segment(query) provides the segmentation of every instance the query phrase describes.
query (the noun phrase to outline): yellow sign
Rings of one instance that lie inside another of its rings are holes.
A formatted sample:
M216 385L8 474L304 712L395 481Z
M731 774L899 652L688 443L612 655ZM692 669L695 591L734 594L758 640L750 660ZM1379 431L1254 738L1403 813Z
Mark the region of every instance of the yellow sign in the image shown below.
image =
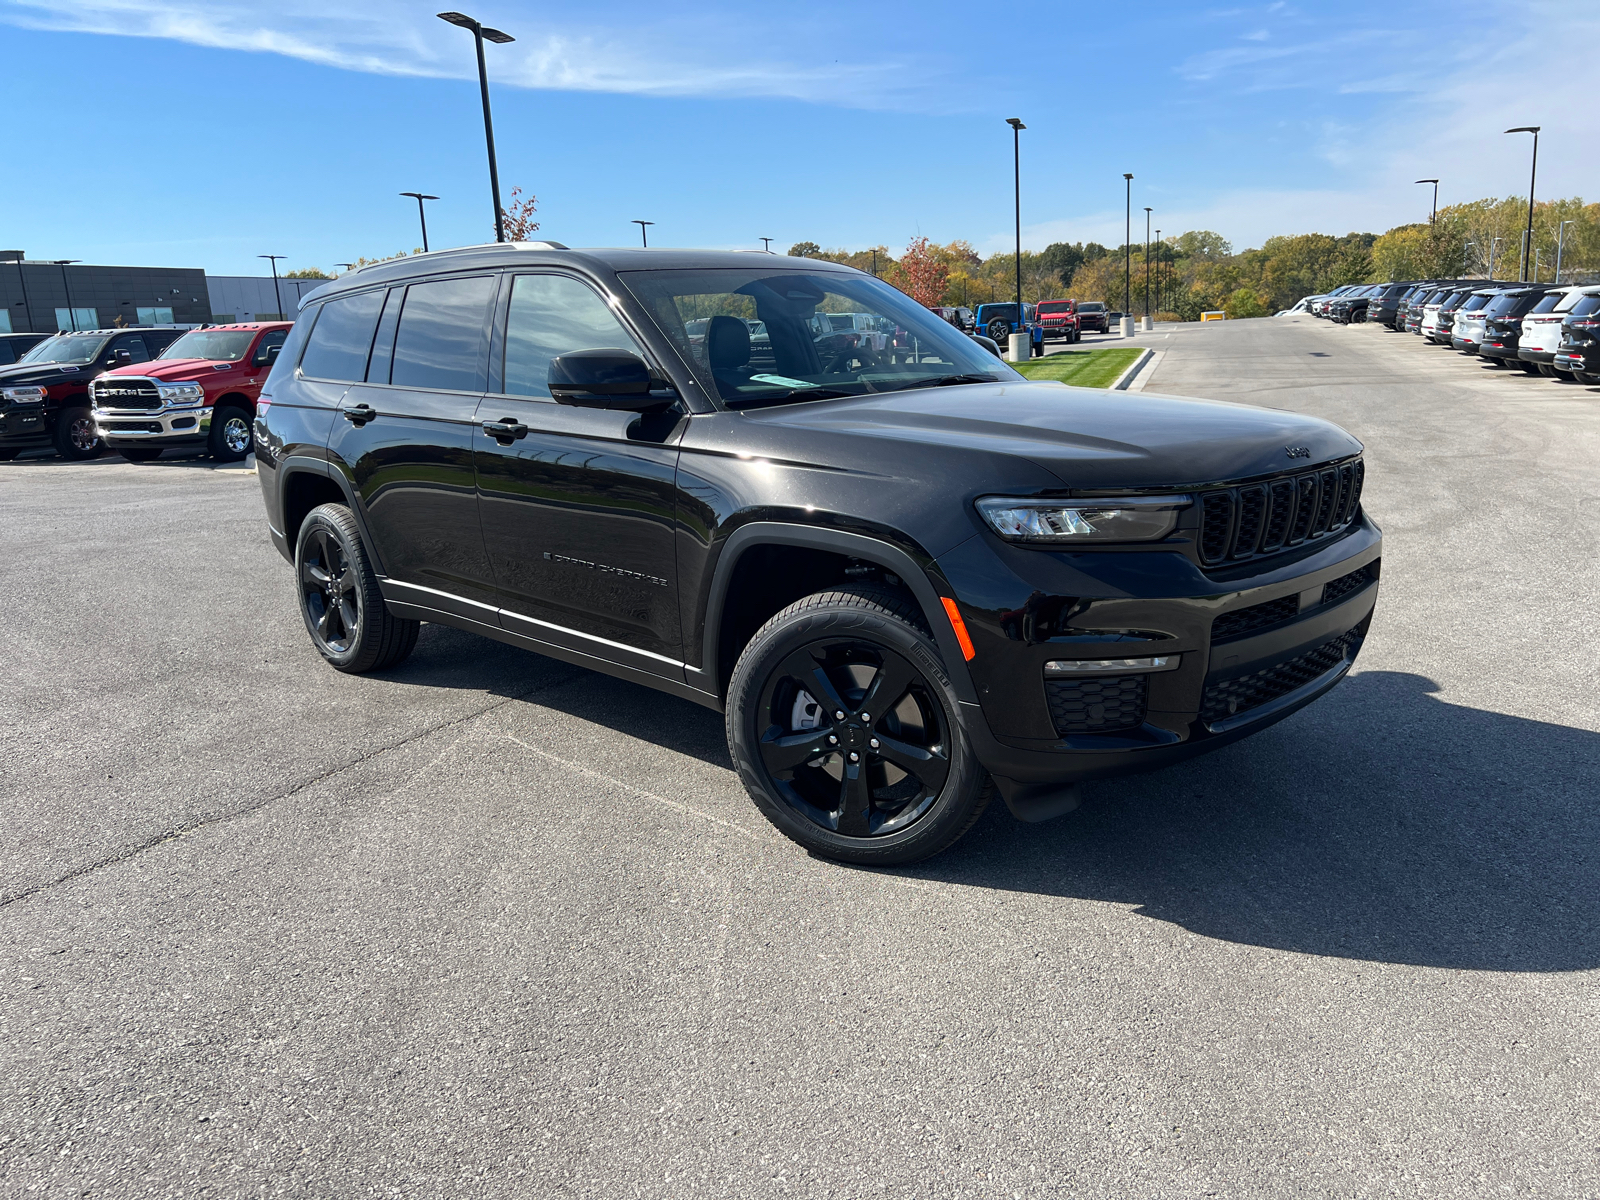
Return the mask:
M1226 319L1226 313L1223 311L1208 311L1200 313L1201 322Z

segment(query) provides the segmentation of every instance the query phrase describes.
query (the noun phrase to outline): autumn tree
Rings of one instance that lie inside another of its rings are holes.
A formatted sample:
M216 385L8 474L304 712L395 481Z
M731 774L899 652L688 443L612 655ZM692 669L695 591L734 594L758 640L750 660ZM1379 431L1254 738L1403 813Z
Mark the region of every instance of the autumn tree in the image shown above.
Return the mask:
M510 193L508 206L502 209L502 220L506 238L510 241L533 241L531 235L539 230L541 224L533 219L537 205L535 196L530 195L524 200L517 200L521 192L520 187L513 187Z
M930 245L927 237L917 237L910 242L898 263L903 280L900 285L917 303L927 307L937 306L943 301L950 269L948 263Z
M309 267L286 272L282 277L286 279L329 279L333 277L319 268Z

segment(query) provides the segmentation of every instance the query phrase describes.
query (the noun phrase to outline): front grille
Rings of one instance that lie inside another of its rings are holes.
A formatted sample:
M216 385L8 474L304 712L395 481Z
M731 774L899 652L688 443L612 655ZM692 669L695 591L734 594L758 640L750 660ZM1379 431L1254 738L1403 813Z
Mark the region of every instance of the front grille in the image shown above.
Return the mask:
M1108 732L1136 728L1143 723L1147 706L1147 675L1128 675L1124 676L1075 680L1050 680L1045 683L1048 706L1058 735Z
M1362 642L1359 631L1353 630L1348 633L1289 659L1244 677L1207 685L1203 696L1201 718L1209 723L1255 708L1281 697L1309 683L1348 658L1353 660Z
M162 426L157 422L125 421L102 421L97 423L100 429L109 433L129 432L152 433L162 433Z
M1282 598L1223 614L1214 621L1212 631L1213 642L1244 635L1293 618L1299 614L1299 594L1292 594Z
M92 399L102 408L116 410L140 409L155 410L163 406L155 383L144 380L127 379L114 381L96 380L91 386Z
M1334 604L1346 596L1363 588L1372 578L1371 566L1364 566L1324 585L1321 601L1325 604Z
M1201 523L1199 547L1201 560L1209 566L1248 559L1276 552L1343 529L1356 519L1364 480L1364 462L1359 460L1283 477L1274 480L1205 492L1200 499Z

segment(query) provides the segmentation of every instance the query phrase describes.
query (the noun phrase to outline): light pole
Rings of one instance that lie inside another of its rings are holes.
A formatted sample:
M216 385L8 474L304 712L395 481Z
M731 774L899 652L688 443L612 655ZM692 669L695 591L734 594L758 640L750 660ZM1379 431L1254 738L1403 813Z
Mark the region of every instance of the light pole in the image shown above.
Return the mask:
M1430 218L1430 225L1434 225L1436 221L1437 207L1438 179L1420 179L1414 182L1417 184L1433 184L1433 203Z
M1146 205L1144 209L1147 215L1147 228L1145 262L1145 275L1144 304L1145 308L1144 321L1144 327L1147 331L1153 328L1150 310L1150 227L1152 208Z
M1131 307L1131 181L1134 176L1130 173L1124 173L1127 191L1126 200L1125 225L1125 305L1123 315L1123 336L1130 336L1132 331L1132 316L1127 310Z
M654 224L656 222L637 219L634 219L631 223L639 224L641 228L642 248L648 248L647 233L647 227Z
M877 251L875 248L871 251L872 261L872 273L875 279L878 275L877 260Z
M440 197L414 192L401 192L400 196L415 198L418 205L424 253L430 252L426 226L424 201L437 199Z
M458 12L450 11L437 14L443 21L468 29L474 33L483 109L497 243L505 242L503 212L501 206L483 43L485 39L500 45L514 42L514 38L500 30L484 26L475 19Z
M354 269L357 264L351 263L336 263L335 266L345 269L346 271Z
M1506 134L1524 132L1531 133L1533 137L1532 160L1530 172L1530 193L1526 228L1523 237L1519 281L1527 282L1528 260L1531 242L1536 174L1538 137L1541 127L1529 126L1507 129Z
M1488 258L1488 276L1492 282L1495 278L1494 271L1495 249L1496 245L1504 239L1498 236L1492 237Z
M28 300L26 288L25 273L23 267L25 256L24 251L13 251L7 256L7 260L15 263L18 270L22 296L23 317L28 326L27 332L32 332L32 324L31 307Z
M1161 230L1156 228L1154 245L1157 258L1157 263L1155 277L1155 287L1156 291L1155 304L1156 316L1161 312L1160 302L1162 290L1162 270L1164 263L1162 252Z
M1574 219L1560 222L1558 229L1558 243L1554 282L1559 285L1562 263L1564 236L1564 230L1566 225L1575 223Z
M1019 118L1007 118L1006 123L1012 127L1014 138L1014 183L1016 260L1015 265L1016 293L1016 313L1017 331L1027 337L1028 333L1023 323L1020 229L1020 132L1027 127Z
M770 243L773 239L769 237L759 237L758 240L761 240L764 244L764 251L771 254L770 247Z
M278 307L278 317L281 321L284 316L281 293L275 262L287 256L266 254L257 256L271 260L275 291Z
M64 288L68 302L69 321L73 332L77 332L77 323L76 311L73 305L67 273L65 267L83 260L51 260L61 268Z

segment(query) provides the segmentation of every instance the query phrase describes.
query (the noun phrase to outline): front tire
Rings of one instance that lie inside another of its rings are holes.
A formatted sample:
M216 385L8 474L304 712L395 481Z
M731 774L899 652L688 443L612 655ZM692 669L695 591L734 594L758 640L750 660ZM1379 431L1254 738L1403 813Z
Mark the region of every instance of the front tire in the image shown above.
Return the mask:
M243 460L253 448L253 434L249 415L244 409L231 405L217 406L213 413L208 438L208 450L213 459L222 463Z
M345 505L329 503L313 509L301 525L296 544L295 565L299 606L312 642L324 659L337 670L353 674L386 669L404 660L414 650L421 622L397 617L388 611L352 512Z
M103 448L103 443L99 436L88 408L69 408L58 413L52 437L57 452L64 458L77 461L87 460L97 457Z
M811 595L778 612L755 634L740 656L730 683L726 722L731 758L756 805L780 832L816 855L838 861L883 866L916 862L946 850L977 821L993 789L959 725L957 699L918 608L902 594L882 588L848 587Z

